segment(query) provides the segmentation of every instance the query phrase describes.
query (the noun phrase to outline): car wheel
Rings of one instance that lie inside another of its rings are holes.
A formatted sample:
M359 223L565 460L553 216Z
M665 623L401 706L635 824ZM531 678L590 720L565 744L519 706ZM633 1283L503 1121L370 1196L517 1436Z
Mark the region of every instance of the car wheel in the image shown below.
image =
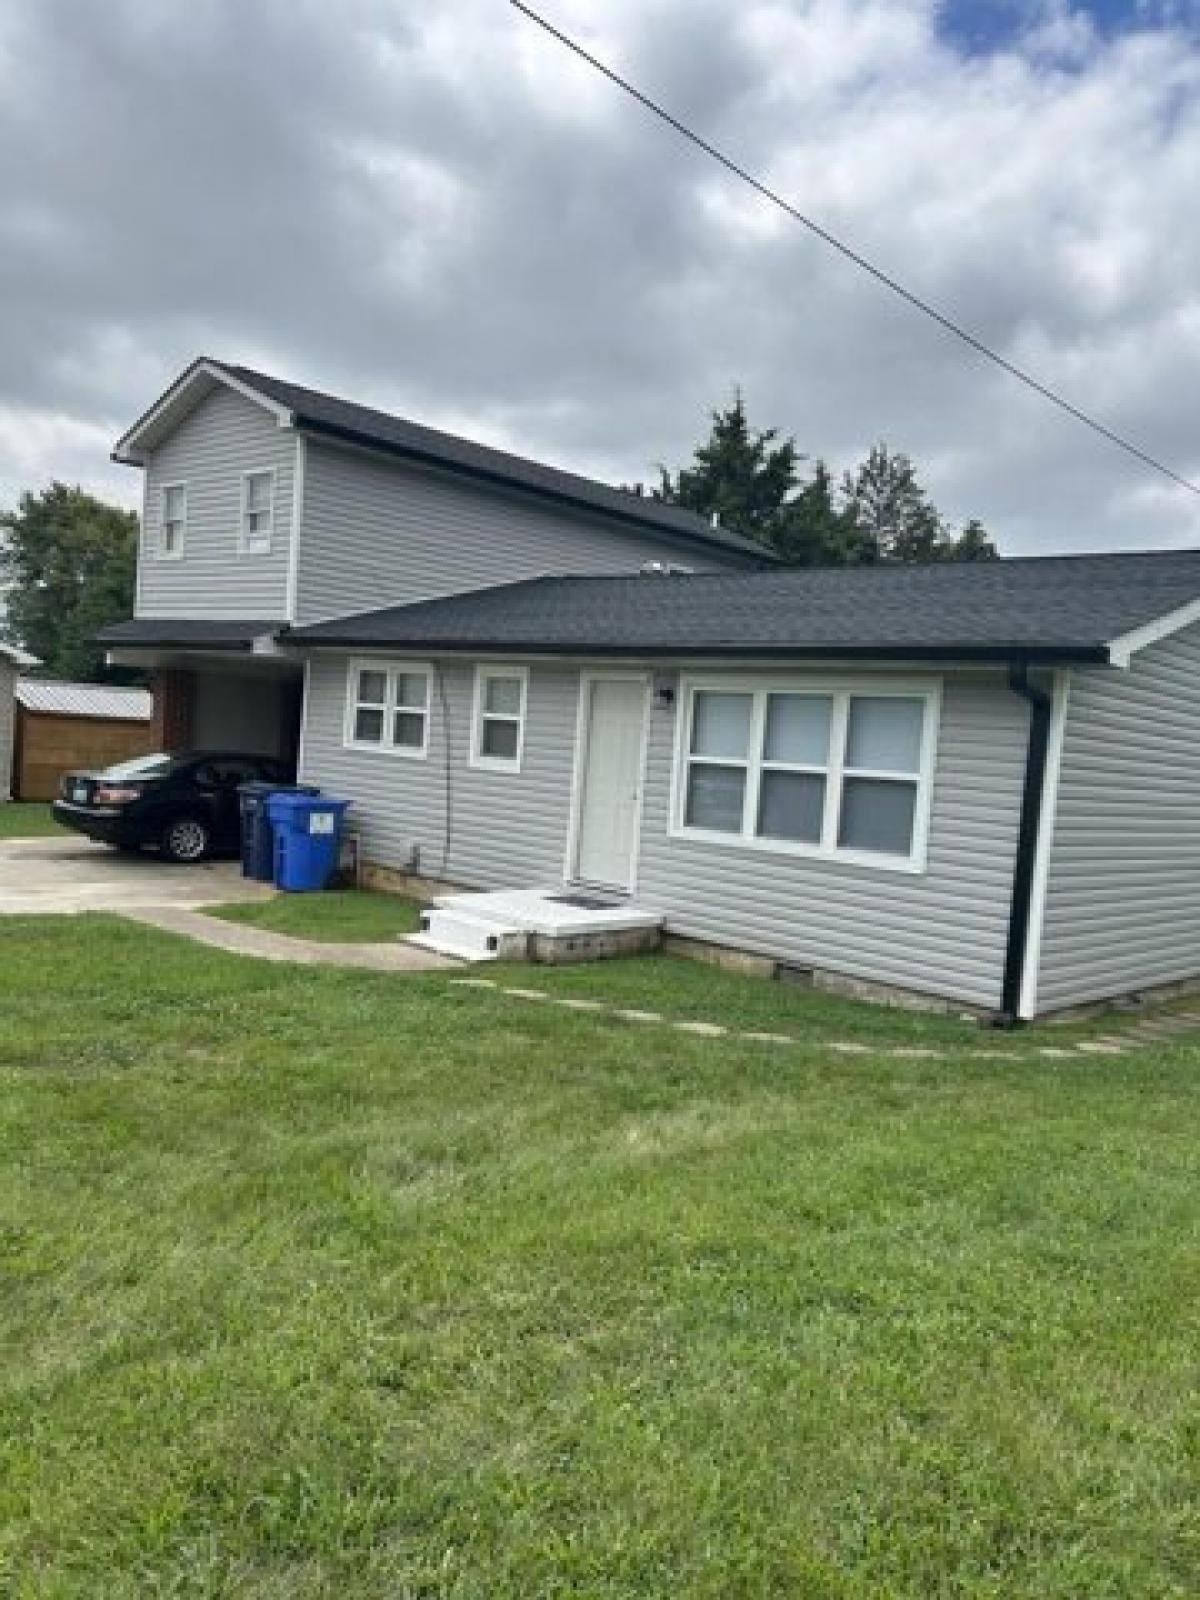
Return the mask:
M200 861L208 854L211 841L210 829L204 821L194 815L173 819L164 829L160 839L160 845L163 856L170 861L181 864L188 864Z

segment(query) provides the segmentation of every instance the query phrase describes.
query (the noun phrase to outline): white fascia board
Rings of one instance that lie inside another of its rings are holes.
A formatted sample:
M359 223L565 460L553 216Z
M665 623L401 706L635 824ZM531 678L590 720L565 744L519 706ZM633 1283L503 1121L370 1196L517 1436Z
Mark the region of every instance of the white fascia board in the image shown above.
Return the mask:
M200 358L191 364L172 384L153 405L115 444L112 453L113 460L132 465L145 465L145 454L142 445L148 435L152 436L167 414L185 400L191 390L201 382L209 389L213 383L219 383L263 408L275 417L280 427L291 427L294 422L293 412L226 371L217 364Z
M1200 620L1200 597L1112 640L1109 646L1110 660L1113 665L1127 669L1134 654Z

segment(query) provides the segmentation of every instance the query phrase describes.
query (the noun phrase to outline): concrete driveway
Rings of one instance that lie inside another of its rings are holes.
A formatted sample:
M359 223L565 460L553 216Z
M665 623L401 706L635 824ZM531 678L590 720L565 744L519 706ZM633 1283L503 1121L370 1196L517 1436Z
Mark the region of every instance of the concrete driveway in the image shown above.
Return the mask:
M151 856L127 856L74 836L0 841L0 915L118 911L134 907L194 908L223 902L271 898L272 887L242 879L238 864L224 861L188 866L174 866Z

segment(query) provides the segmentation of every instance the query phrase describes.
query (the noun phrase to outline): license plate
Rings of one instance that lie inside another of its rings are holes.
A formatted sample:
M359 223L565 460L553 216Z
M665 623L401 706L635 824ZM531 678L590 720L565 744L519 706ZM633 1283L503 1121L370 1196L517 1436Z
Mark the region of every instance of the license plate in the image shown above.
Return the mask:
M87 802L88 798L88 790L86 784L75 784L72 790L72 797L74 802L83 804Z

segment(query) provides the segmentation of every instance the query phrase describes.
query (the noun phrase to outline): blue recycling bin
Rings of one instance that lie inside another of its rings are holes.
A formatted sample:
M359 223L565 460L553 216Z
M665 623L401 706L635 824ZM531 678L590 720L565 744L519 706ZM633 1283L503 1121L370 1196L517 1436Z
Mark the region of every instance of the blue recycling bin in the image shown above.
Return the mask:
M260 781L249 781L238 786L240 822L240 847L242 876L256 881L271 882L274 876L274 836L267 810L267 799L272 793L291 792L314 796L320 793L319 788L311 785L288 786Z
M318 795L307 795L291 792L275 792L267 797L267 814L274 831L274 883L286 892L310 892L323 890L334 876L338 866L344 817L351 802Z

